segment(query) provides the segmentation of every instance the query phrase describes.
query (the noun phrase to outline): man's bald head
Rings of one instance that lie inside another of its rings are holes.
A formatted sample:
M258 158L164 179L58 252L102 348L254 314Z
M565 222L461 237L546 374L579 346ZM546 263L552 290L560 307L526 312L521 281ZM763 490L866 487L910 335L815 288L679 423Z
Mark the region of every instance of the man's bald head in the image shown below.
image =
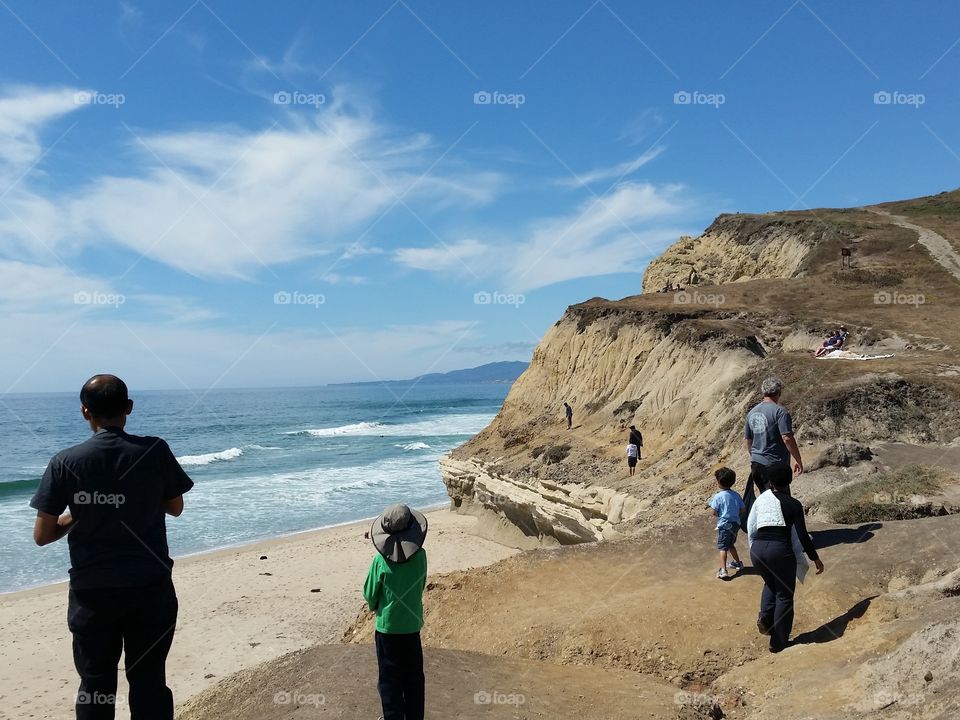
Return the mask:
M127 414L129 405L128 390L126 384L117 376L110 374L98 374L90 378L83 386L80 393L81 402L94 418L103 419L113 419Z

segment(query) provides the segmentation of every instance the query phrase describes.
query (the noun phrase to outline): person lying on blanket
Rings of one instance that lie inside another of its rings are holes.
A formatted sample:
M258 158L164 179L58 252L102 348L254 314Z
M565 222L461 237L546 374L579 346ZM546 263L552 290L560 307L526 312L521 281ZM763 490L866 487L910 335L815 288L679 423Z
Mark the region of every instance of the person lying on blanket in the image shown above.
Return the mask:
M816 357L821 357L833 351L842 349L848 335L846 328L842 327L824 341L815 353Z

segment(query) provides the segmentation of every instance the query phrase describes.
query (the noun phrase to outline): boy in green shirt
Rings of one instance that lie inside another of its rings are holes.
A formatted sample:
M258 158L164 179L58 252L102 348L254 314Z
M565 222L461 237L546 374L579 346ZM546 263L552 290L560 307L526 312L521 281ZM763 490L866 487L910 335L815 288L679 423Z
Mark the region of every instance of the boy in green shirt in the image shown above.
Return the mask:
M425 586L427 570L426 552L422 547L427 531L427 521L424 514L398 503L389 507L374 521L369 534L377 551L370 566L364 587L364 597L370 609L376 612L376 626L375 639L379 670L378 688L383 710L383 720L424 720L424 686L423 661L420 633L423 623L422 594Z

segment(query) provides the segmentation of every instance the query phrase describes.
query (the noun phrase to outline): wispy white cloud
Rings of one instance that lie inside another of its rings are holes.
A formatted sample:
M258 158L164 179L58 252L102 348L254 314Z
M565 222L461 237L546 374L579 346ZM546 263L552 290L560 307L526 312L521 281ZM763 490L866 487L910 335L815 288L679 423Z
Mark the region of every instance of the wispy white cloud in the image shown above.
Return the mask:
M528 360L537 344L536 342L512 341L502 343L464 346L462 349L466 352L472 353L482 357L508 358Z
M143 25L144 15L142 10L132 3L125 0L121 0L119 4L118 28L121 38L126 41L132 36L136 35L141 29Z
M692 205L680 185L655 186L649 183L623 183L604 195L587 199L572 212L561 216L542 218L531 223L525 231L489 242L467 240L445 247L403 248L395 252L394 259L407 267L435 272L464 274L464 265L475 276L497 278L499 288L513 292L523 292L572 279L622 272L639 271L646 262L675 240L684 230L675 224L677 217Z
M618 139L634 145L645 143L649 144L652 133L661 134L661 128L665 123L665 119L657 109L648 108L629 120L625 125Z
M262 55L252 58L247 62L246 69L254 73L268 73L283 79L288 79L300 76L304 76L319 79L323 73L319 66L308 58L312 55L306 47L308 38L307 29L301 29L296 34L278 61Z
M117 295L116 290L108 283L94 278L76 274L63 266L55 265L50 266L12 260L0 259L0 307L5 313L20 310L55 310L59 313L65 309L76 309L78 296L89 295Z
M347 285L362 285L368 282L367 278L363 276L357 275L342 274L334 272L329 272L321 275L320 279L325 282L334 285L346 284Z
M437 169L422 178L430 162L430 139L423 135L397 136L368 116L349 112L341 105L336 104L308 117L291 115L286 128L276 124L259 132L234 127L158 134L129 128L130 169L126 174L97 176L67 194L42 193L25 178L6 200L9 210L0 207L0 235L38 253L69 250L104 241L190 274L205 277L250 277L273 265L344 249L359 229L402 200L406 204L429 203L430 208L459 203L485 203L495 196L500 180L496 173L447 172ZM34 90L0 98L0 157L8 169L28 167L42 152L39 135L49 121L82 107L73 103L74 89L53 92Z
M634 159L605 168L598 168L573 177L560 178L556 184L566 187L577 188L606 180L618 181L624 179L644 166L660 155L666 149L662 146L657 146L645 152Z
M77 101L77 95L83 89L75 88L58 88L39 90L27 87L7 88L0 96L0 181L5 185L0 188L0 194L9 191L8 185L17 179L18 174L28 170L43 154L40 135L45 126L53 120L75 111L81 107Z
M173 321L179 324L207 322L221 317L221 313L207 304L192 298L165 294L143 293L135 293L124 299L132 305L138 305L145 306L148 311L163 320Z
M433 271L448 271L452 270L461 271L476 264L482 267L491 259L492 248L478 241L471 239L467 239L453 244L418 248L401 248L396 251L395 257L401 264L414 269Z

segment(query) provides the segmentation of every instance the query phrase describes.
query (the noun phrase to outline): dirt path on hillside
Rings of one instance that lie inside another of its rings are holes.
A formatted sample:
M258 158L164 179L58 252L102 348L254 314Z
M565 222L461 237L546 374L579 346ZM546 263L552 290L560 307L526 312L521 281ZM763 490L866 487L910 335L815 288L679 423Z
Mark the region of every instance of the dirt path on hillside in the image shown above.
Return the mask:
M926 247L936 261L960 281L960 255L953 248L949 241L939 234L927 228L912 223L903 216L895 215L879 208L867 207L866 210L888 218L896 225L916 232L920 243Z
M429 647L423 652L426 681L426 717L432 720L550 720L573 718L580 720L636 720L640 718L676 718L678 688L656 678L648 678L626 671L611 671L598 668L555 664ZM377 662L373 645L320 645L234 676L189 701L178 713L178 720L310 720L372 720L381 715L377 689Z

